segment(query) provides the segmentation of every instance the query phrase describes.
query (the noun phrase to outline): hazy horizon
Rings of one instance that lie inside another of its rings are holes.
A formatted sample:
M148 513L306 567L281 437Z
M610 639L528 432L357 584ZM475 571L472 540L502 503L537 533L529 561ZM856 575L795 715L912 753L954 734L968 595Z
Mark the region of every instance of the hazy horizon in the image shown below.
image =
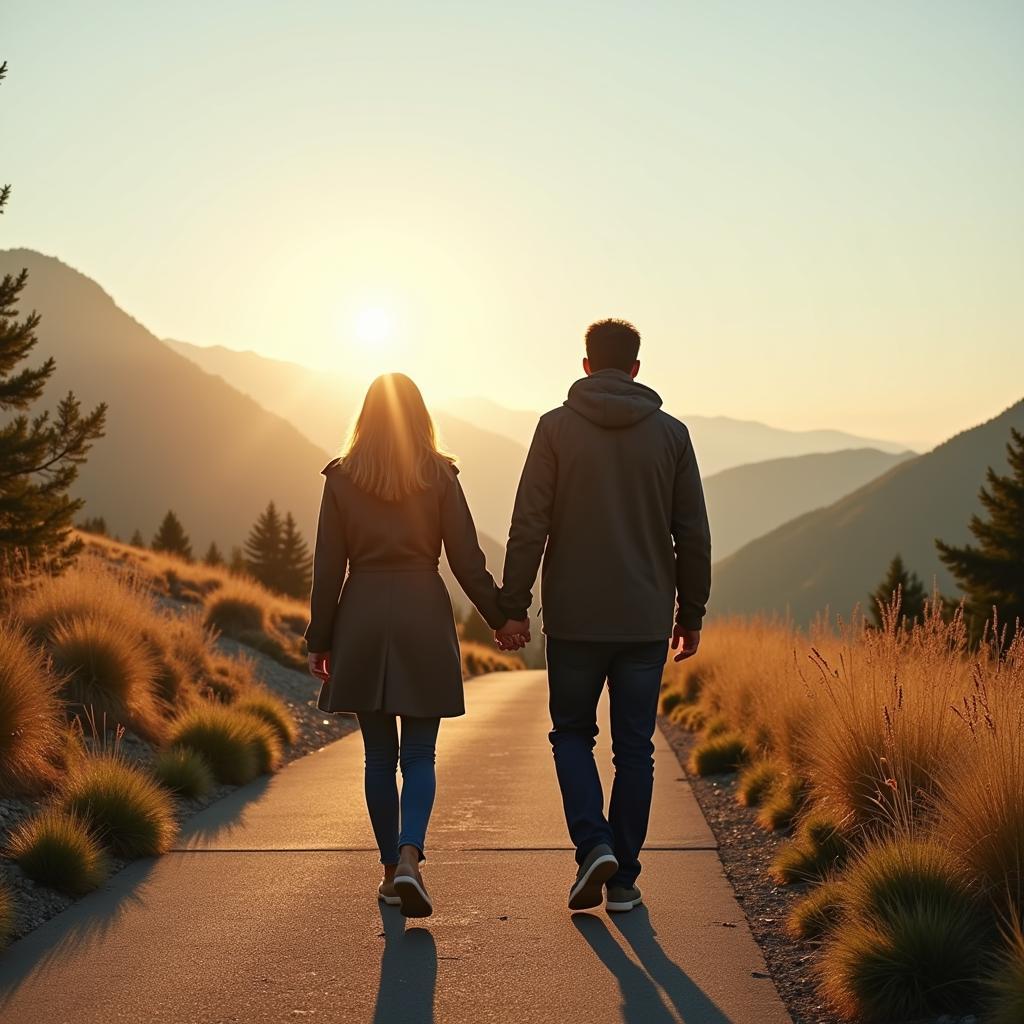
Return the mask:
M10 143L0 173L14 188L0 241L55 255L94 279L158 336L245 350L351 374L356 387L381 370L401 368L418 380L432 401L475 394L522 410L552 407L579 372L583 328L601 315L627 316L642 330L643 375L675 410L761 422L791 430L832 429L926 447L989 418L1022 397L1024 298L1018 285L1024 265L1024 142L1018 98L1024 91L1024 9L1012 3L789 4L526 4L354 5L184 2L171 8L111 1L102 12L66 1L43 6L15 0L0 15L7 78L0 99L0 125Z

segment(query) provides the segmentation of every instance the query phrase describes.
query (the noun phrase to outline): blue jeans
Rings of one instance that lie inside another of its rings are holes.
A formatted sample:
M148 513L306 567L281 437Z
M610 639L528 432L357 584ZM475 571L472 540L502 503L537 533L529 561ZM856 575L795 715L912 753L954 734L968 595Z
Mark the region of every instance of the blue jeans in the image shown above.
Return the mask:
M631 643L570 641L549 637L546 642L550 708L553 729L549 734L568 828L579 864L598 843L612 847L620 867L608 884L633 886L641 870L639 855L647 834L653 787L653 741L661 682L669 641ZM597 705L607 679L609 688L612 749L615 772L607 819L604 813L604 795L593 753L598 731Z
M402 716L400 743L397 717L377 711L357 714L365 749L365 797L382 864L393 865L398 863L400 846L413 844L420 852L420 860L424 859L425 836L435 796L435 748L440 719ZM400 763L403 782L400 798L395 776Z

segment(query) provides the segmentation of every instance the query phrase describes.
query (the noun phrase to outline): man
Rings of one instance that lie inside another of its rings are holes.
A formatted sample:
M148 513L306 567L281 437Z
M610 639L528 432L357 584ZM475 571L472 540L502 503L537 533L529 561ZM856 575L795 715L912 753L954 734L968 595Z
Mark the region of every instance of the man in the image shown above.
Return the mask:
M710 587L710 535L698 467L686 426L661 410L662 401L654 391L636 382L640 336L631 323L604 319L586 331L585 377L573 384L564 405L540 417L518 488L507 549L500 605L510 620L525 620L532 598L531 591L543 554L542 597L552 728L550 736L568 829L576 849L577 875L568 895L570 910L599 906L607 886L607 911L629 911L643 901L637 882L653 792L653 736L669 636L678 661L695 654ZM606 680L609 686L615 778L606 819L602 788L594 758L597 705ZM514 647L522 642L513 626L495 633L499 646Z

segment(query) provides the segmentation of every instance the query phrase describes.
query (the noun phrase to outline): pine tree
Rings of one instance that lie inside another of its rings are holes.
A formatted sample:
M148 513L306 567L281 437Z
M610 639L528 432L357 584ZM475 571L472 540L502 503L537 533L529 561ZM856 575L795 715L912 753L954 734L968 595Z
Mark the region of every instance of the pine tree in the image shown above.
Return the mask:
M288 512L285 518L281 538L279 588L283 594L302 599L310 594L312 559L307 543L298 530L292 513Z
M203 560L204 564L211 566L224 566L225 560L221 552L216 543L211 541Z
M896 554L890 563L884 579L870 596L871 613L876 625L881 628L883 624L882 609L890 606L898 593L900 603L900 618L911 621L921 621L924 617L927 595L923 585L916 573L910 572L905 568L901 555Z
M270 501L253 526L244 545L246 568L251 575L264 585L273 590L280 590L283 575L281 557L283 524L274 502Z
M97 517L87 517L80 523L78 528L84 532L105 536L108 536L108 528L104 517L99 516Z
M150 545L153 550L174 554L188 561L192 561L192 553L191 544L180 521L173 511L169 510L162 521L158 531Z
M54 416L48 410L29 415L28 411L41 396L57 365L51 356L35 367L15 368L27 358L38 341L35 333L41 318L33 312L20 321L16 318L19 299L28 279L24 269L17 275L5 275L0 282L0 411L15 411L14 419L0 426L0 562L26 561L60 569L82 548L81 538L69 538L74 516L84 507L84 500L69 498L68 491L94 442L103 436L106 406L102 404L83 416L80 404L71 392L58 402ZM9 199L12 188L0 185L0 215ZM0 81L6 76L7 62L0 64Z
M146 546L144 538L140 530L136 528L130 539L129 544L136 547L144 547Z
M1003 476L990 467L978 495L987 517L972 516L969 526L978 546L968 544L960 548L936 540L940 558L956 578L966 597L967 608L972 620L972 630L977 637L986 619L991 619L993 606L997 609L999 621L1013 627L1016 621L1024 622L1024 433L1011 427L1011 439L1006 445L1011 474Z

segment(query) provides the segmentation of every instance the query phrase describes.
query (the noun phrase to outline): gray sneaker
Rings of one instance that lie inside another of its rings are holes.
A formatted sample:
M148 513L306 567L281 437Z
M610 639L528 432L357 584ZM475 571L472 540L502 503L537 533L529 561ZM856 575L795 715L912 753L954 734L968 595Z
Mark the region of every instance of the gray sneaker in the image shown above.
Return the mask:
M635 886L608 885L607 892L606 911L611 912L626 912L631 910L642 903L642 895L640 889Z
M570 891L568 905L571 910L580 910L599 906L602 901L604 884L618 871L618 863L611 848L605 844L599 844L588 853L578 870L576 880Z

